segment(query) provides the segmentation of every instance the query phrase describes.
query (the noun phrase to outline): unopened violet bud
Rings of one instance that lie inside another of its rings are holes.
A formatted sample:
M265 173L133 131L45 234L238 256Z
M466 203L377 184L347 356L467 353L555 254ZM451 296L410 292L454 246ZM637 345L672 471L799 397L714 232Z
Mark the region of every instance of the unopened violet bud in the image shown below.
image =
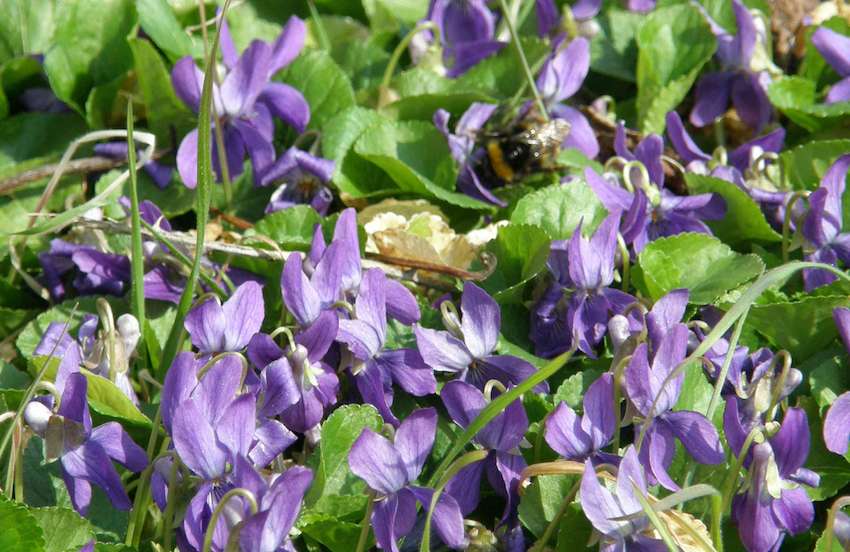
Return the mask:
M127 313L119 316L116 322L116 326L126 355L129 356L135 350L141 335L139 321L131 314Z
M629 322L627 318L620 314L615 314L608 322L608 331L614 351L618 351L631 335Z
M300 344L296 344L293 350L289 354L289 360L293 365L300 366L307 362L308 362L308 356L309 352L304 346Z
M30 401L27 405L24 411L23 416L25 422L37 435L43 435L48 425L49 419L53 414L49 408L42 403L37 401Z

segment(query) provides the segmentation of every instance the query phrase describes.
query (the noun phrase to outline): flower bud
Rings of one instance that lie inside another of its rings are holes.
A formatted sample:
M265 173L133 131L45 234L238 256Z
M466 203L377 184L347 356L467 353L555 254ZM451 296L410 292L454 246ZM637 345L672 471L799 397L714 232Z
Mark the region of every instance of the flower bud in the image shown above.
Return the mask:
M25 422L37 435L42 435L46 429L50 418L53 414L49 408L42 403L37 401L30 401L25 408L23 416Z
M628 320L624 315L616 314L608 321L608 331L612 345L615 351L620 349L623 344L631 337L630 325Z
M117 330L120 336L125 353L128 357L135 350L141 336L140 329L140 325L137 319L131 314L123 314L116 321Z

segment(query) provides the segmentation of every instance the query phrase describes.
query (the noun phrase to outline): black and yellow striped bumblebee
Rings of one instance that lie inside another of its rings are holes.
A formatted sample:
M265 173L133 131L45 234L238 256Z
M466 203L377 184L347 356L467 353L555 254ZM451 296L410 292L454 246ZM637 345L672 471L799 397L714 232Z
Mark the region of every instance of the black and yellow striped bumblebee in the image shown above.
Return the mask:
M570 125L566 120L560 119L547 120L534 109L500 130L494 130L489 126L482 132L480 143L486 153L482 158L479 167L480 173L488 180L495 179L505 184L512 184L532 174L557 170L557 158L563 141L569 133Z

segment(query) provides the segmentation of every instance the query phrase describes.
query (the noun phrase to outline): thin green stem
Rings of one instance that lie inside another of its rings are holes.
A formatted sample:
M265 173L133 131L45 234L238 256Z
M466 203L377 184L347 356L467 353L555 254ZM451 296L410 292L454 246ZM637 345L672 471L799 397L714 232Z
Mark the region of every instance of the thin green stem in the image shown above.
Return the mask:
M716 494L711 496L711 512L712 525L711 530L712 538L716 552L723 552L722 524L723 506L722 496Z
M361 525L361 529L355 551L358 552L365 552L371 527L371 515L374 507L375 499L374 493L370 491L368 494L368 502Z
M408 47L410 43L416 35L425 30L430 30L435 33L440 33L440 28L434 22L428 21L424 21L419 23L410 31L404 36L394 50L384 72L380 85L381 89L388 89L396 68L401 57Z
M711 421L719 404L722 390L725 384L738 342L740 338L749 309L747 309L738 320L728 343L728 350L716 380L712 396L706 412L707 419Z
M734 461L729 471L723 487L722 500L722 511L726 511L730 505L735 489L735 483L737 482L741 468L753 442L758 437L762 437L761 428L754 428L748 434L737 457L734 457Z
M315 25L317 36L321 49L330 52L331 48L331 44L327 33L322 21L321 16L318 11L313 0L307 0L308 7Z
M167 552L171 552L171 542L173 531L172 524L176 502L176 496L177 476L180 460L176 454L172 454L172 464L169 474L168 487L166 501L166 507L162 521L162 549Z
M511 18L510 13L505 0L499 0L499 4L513 44L521 63L527 83L531 90L541 116L544 120L548 120L548 112L538 89L518 34Z
M129 183L129 191L131 207L131 272L132 276L131 289L131 304L132 312L143 330L146 323L144 291L144 256L140 222L141 218L139 205L136 163L136 152L134 136L134 125L133 102L129 101L127 106L128 160L130 174Z
M223 510L231 499L237 496L243 498L248 502L251 514L252 515L256 514L258 510L258 504L256 498L252 492L243 488L237 487L227 492L220 500L213 512L206 530L203 543L202 552L210 552L212 549L213 539L217 522Z
M535 543L530 550L530 552L543 552L551 539L560 525L560 523L567 510L572 503L580 487L581 481L580 477L575 483L563 500L558 511L547 526L542 536Z

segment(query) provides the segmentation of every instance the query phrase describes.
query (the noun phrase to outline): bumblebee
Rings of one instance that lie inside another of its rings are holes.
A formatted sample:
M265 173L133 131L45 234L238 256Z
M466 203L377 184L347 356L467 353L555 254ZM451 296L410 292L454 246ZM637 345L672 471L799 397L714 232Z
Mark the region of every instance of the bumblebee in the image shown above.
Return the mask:
M562 119L554 119L547 121L535 112L531 112L501 131L491 131L483 133L483 145L486 155L482 161L482 171L507 184L514 183L526 176L535 173L557 170L556 160L562 143L570 131L570 124Z

